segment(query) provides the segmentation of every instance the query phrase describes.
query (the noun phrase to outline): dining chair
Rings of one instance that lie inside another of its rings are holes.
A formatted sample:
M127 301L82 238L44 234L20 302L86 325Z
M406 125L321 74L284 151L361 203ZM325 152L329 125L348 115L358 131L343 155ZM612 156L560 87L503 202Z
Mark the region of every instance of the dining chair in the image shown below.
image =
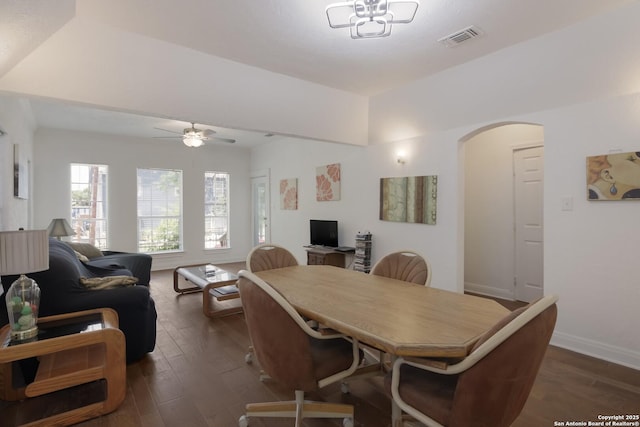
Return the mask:
M282 246L267 243L256 246L250 251L246 259L246 269L250 272L255 273L261 271L298 265L298 262L291 252ZM253 348L250 344L247 353L245 356L245 362L249 364L252 363L253 355ZM261 372L261 379L265 379L269 377Z
M375 263L370 272L370 274L392 278L421 285L430 286L432 271L429 261L414 251L406 250L388 254Z
M510 426L520 413L529 395L551 337L557 317L557 296L546 296L534 303L511 312L480 338L467 357L455 363L447 364L442 361L413 358L398 358L394 363L392 371L384 380L387 391L401 411L394 411L392 418L394 427L403 425L403 412L429 427L455 426L504 427Z
M285 248L281 246L273 244L262 244L253 248L249 253L246 260L246 267L249 272L257 272L272 269L299 265L293 254Z
M353 406L346 404L304 401L304 393L314 391L340 380L354 372L358 366L360 355L358 343L355 339L347 339L344 335L335 333L327 334L312 329L287 300L267 283L252 273L242 269L239 273L238 287L243 304L246 322L257 360L265 372L274 380L295 392L295 400L286 402L252 403L246 405L246 413L238 419L240 427L248 427L251 417L288 417L295 418L295 426L300 426L304 417L323 418L342 418L344 427L353 426Z
M369 274L391 278L421 285L430 286L432 269L428 260L416 252L409 250L404 250L388 254L375 263ZM365 348L365 353L368 355L367 360L376 364L378 369L363 370L362 376L378 375L383 374L390 370L390 365L389 358L383 351L377 350L373 350L376 354L372 353L372 348ZM345 393L348 388L345 381L342 388Z

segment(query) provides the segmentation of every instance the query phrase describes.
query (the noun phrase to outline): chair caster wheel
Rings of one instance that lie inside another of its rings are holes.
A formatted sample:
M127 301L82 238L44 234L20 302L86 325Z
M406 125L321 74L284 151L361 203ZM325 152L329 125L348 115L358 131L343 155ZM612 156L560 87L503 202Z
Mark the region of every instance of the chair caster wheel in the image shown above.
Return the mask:
M245 356L245 363L247 364L251 364L252 362L252 353L247 353Z
M239 425L239 427L248 427L249 425L248 419L246 415L242 415L239 419L238 423Z
M343 427L352 427L354 426L353 419L349 418L344 418L343 421Z

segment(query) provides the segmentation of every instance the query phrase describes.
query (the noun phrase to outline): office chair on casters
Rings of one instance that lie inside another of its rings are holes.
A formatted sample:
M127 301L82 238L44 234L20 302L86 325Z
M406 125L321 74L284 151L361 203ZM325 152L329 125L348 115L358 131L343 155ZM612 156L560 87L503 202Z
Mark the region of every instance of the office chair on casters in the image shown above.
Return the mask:
M296 258L284 247L272 244L262 244L253 248L248 255L246 261L246 267L248 271L255 273L261 271L298 265Z
M348 340L341 334L325 335L311 328L282 295L265 282L252 273L244 270L239 272L238 286L243 303L245 318L256 356L263 370L274 380L290 388L295 390L295 400L286 402L252 403L246 405L246 414L239 418L239 427L248 427L251 417L296 417L295 426L300 427L304 417L325 418L343 418L343 426L353 427L353 406L344 404L304 401L304 393L317 390L325 386L338 381L354 372L358 366L360 355L357 339Z
M457 363L448 365L427 359L399 358L394 363L392 372L385 377L385 386L400 410L429 427L457 426L506 427L513 423L524 407L538 372L554 328L557 315L556 296L547 296L527 306L514 311L500 321L477 342L468 356ZM392 415L393 427L403 426L403 415L395 410Z
M246 260L246 269L250 272L255 273L261 271L299 265L293 254L285 248L281 246L273 244L262 244L253 248L249 253ZM248 364L252 363L253 355L253 347L250 345L244 361ZM265 375L261 374L261 378L266 379Z
M373 275L386 277L420 285L430 286L432 271L431 266L428 260L416 252L409 250L404 250L388 254L375 263L369 274ZM365 346L364 349L368 357L366 360L372 365L367 369L362 370L360 377L383 375L390 370L390 363L386 354L382 351L369 348ZM342 385L342 392L347 393L349 389L346 380Z
M432 271L429 261L414 251L406 250L388 254L378 261L371 269L370 274L391 278L427 286L430 286Z

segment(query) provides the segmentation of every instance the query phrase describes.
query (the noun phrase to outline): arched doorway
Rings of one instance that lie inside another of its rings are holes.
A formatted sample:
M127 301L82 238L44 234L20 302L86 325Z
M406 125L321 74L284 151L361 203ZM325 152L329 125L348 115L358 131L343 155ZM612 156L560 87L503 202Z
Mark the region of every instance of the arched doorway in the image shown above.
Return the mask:
M543 275L542 203L543 199L543 127L537 124L508 122L495 124L481 128L462 138L464 158L464 286L466 291L507 299L529 301L542 295Z

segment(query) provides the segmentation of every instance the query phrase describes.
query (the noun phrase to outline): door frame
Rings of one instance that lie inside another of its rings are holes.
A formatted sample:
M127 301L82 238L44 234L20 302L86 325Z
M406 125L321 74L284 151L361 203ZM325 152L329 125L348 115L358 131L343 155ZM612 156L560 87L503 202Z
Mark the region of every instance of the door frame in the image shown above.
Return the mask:
M251 247L255 246L255 242L256 226L255 228L257 211L256 210L254 193L253 192L254 180L259 179L264 179L266 182L266 192L265 196L266 210L265 208L266 218L265 243L269 243L271 240L270 232L271 226L270 218L271 220L271 202L270 191L271 187L270 182L270 169L263 169L250 172L250 183L251 205Z
M517 286L517 270L518 254L516 237L517 239L516 220L516 175L514 158L517 151L519 151L536 148L543 148L543 162L542 173L543 187L542 202L543 216L542 232L543 236L542 241L542 250L544 251L545 240L544 235L544 170L544 147L545 149L544 141L533 141L526 143L516 143L511 145L512 155L513 180L512 184L514 193L513 200L513 213L512 217L513 221L513 241L514 247L513 270L514 276L513 299L518 300L519 293ZM544 296L544 256L542 259L542 292Z

